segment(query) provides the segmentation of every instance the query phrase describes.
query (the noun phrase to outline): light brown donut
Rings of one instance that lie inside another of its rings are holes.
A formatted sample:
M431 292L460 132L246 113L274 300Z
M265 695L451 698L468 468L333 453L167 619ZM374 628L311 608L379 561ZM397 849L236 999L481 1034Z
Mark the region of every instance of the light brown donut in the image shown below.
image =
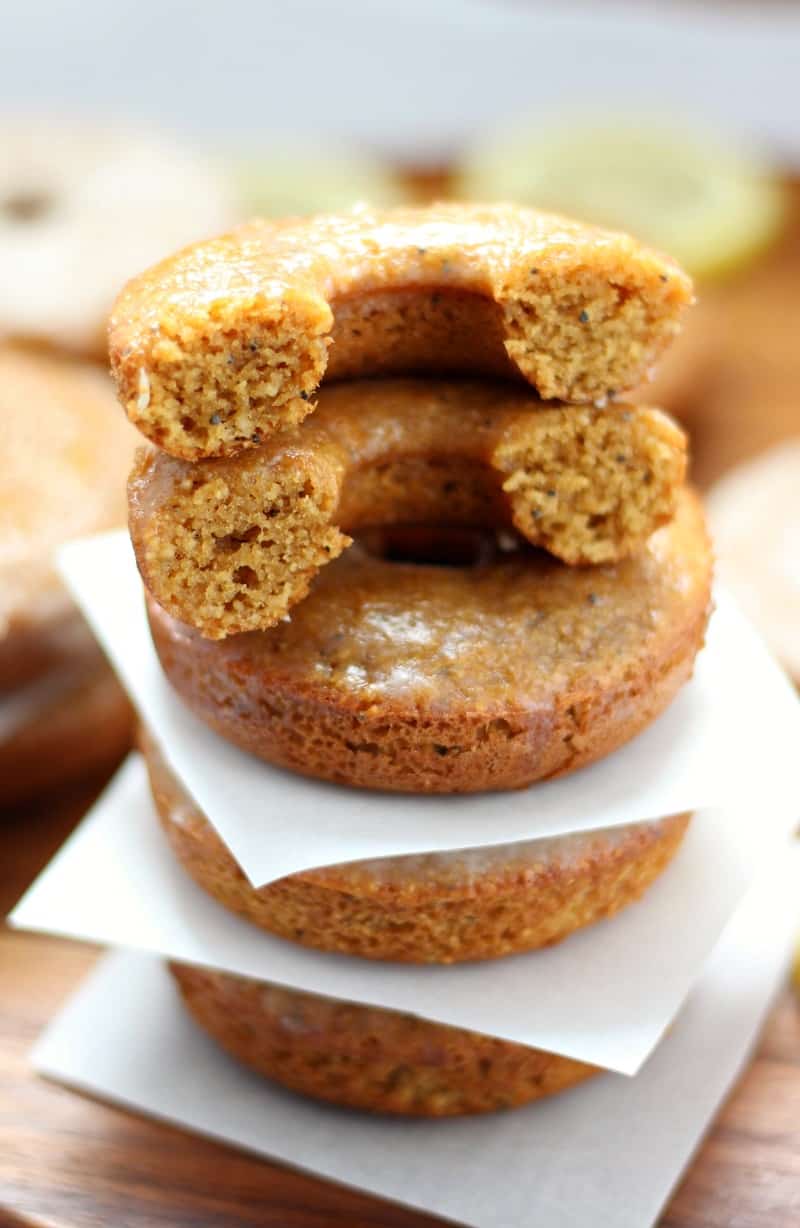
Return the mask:
M54 569L53 554L68 539L125 524L125 481L135 452L136 434L118 414L109 377L89 364L0 346L0 649L0 678L5 647L17 656L13 640L18 635L30 636L63 616L72 606Z
M442 1117L480 1113L517 1107L567 1089L597 1073L596 1068L576 1060L398 1012L297 991L220 972L174 963L168 965L185 1005L198 1024L227 1051L254 1070L298 1093L337 1104L369 1111L419 1117Z
M132 709L121 687L85 624L86 645L80 655L0 699L0 810L27 803L112 769L122 758L132 742L134 719ZM8 729L9 705L16 716Z
M659 411L613 405L605 407L546 407L527 391L504 384L471 381L389 380L341 384L322 389L318 412L298 428L239 458L191 463L154 450L140 453L129 482L129 525L140 571L152 596L173 615L211 638L272 627L306 594L317 570L337 557L361 528L399 523L514 527L529 540L571 564L614 562L637 551L652 532L670 519L686 468L686 440L679 428Z
M0 665L0 804L7 805L32 798L114 763L123 754L132 734L132 714L126 698L85 623L59 579L54 567L53 554L69 538L120 526L125 523L125 481L135 449L136 434L117 411L109 377L89 364L0 346Z
M363 210L276 223L256 222L213 241L191 246L130 282L117 301L110 325L110 355L120 399L130 418L149 439L175 456L190 460L242 451L306 417L322 379L360 378L378 374L443 371L523 378L544 397L577 402L600 401L637 385L678 330L681 311L692 299L691 282L675 264L627 237L511 205L481 206L455 203L378 212Z
M293 609L291 618L268 630L211 641L174 619L150 599L149 614L155 645L167 677L195 714L223 736L268 761L301 773L359 787L428 793L514 788L575 769L614 751L662 712L691 674L696 653L702 644L710 603L711 555L701 510L694 496L683 490L674 519L651 537L642 551L622 563L593 568L570 568L526 547L464 568L393 562L368 556L356 545L319 573L307 598Z
M157 812L174 852L188 873L219 902L265 929L306 946L372 959L441 964L499 957L557 943L576 930L614 914L639 899L676 853L688 824L688 814L604 830L477 849L345 863L294 874L257 889L250 884L220 837L171 771L149 734L140 734Z

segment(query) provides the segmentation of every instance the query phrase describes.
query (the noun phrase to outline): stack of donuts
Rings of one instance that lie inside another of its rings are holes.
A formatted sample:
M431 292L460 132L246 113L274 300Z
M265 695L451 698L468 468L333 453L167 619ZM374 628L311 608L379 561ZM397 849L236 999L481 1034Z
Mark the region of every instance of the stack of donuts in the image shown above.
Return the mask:
M700 504L685 484L686 440L659 410L626 405L623 392L640 384L677 330L692 287L676 264L625 237L522 208L449 205L251 223L224 237L187 248L127 285L116 305L110 330L112 367L122 405L152 446L139 453L129 484L130 531L147 598L152 637L166 676L187 705L218 734L273 765L345 787L432 794L523 789L610 755L662 712L691 674L710 610L711 557ZM503 846L326 866L254 888L170 768L161 749L145 730L142 741L157 809L175 854L198 883L222 904L283 939L362 958L436 964L503 957L551 944L635 901L667 865L680 843L689 815ZM257 1070L300 1092L343 1104L403 1114L450 1115L514 1106L569 1086L593 1072L584 1063L391 1011L341 1002L193 967L172 966L188 1009L222 1045Z

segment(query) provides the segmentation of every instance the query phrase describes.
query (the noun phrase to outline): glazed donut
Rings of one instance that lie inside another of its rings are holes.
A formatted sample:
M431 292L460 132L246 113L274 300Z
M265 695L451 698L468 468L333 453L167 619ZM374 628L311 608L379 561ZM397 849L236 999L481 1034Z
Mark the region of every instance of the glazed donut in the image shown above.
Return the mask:
M201 161L158 138L142 134L28 118L25 122L3 123L0 133L0 266L0 339L29 340L105 361L107 318L115 296L127 278L180 245L231 225L236 216L230 191L223 177Z
M9 654L9 668L20 669L23 644L51 631L54 626L75 610L54 570L52 556L57 547L71 538L125 524L125 482L136 449L137 435L117 412L109 378L89 364L0 347L0 452L2 467L0 486L0 681L5 673L3 658Z
M212 970L174 963L168 965L185 1005L197 1023L229 1053L259 1073L298 1093L334 1103L368 1111L420 1117L441 1117L480 1113L516 1107L565 1090L598 1072L595 1067L573 1059L395 1011L325 997Z
M604 830L445 853L394 857L335 865L295 874L256 889L249 883L223 841L171 771L150 735L140 734L156 808L171 847L188 873L219 902L266 930L306 946L372 959L441 964L499 957L547 946L602 918L610 917L640 897L671 860L687 830L688 814Z
M150 598L149 615L155 646L168 679L198 717L226 738L270 762L310 776L359 787L428 793L454 793L519 787L575 769L613 752L662 712L689 676L704 635L710 604L711 554L699 501L684 488L672 522L656 532L638 554L619 564L573 569L526 547L469 568L383 561L354 546L318 575L307 598L274 628L212 642L170 616Z
M81 621L84 642L81 650L7 696L0 696L0 810L21 805L112 770L130 747L134 728L133 713L128 700L86 624Z
M570 564L614 562L633 553L671 516L686 467L686 439L674 423L658 411L611 405L604 408L544 406L526 389L495 382L433 382L429 380L385 380L341 384L322 389L318 413L297 428L238 458L189 463L155 450L140 454L129 483L129 524L140 570L150 592L169 612L210 638L271 627L304 597L315 574L351 543L348 534L364 527L405 522L479 526L513 526L529 540Z
M0 347L0 450L2 469L0 484L0 806L19 803L113 765L129 746L133 725L130 705L83 619L54 571L53 552L69 538L120 526L125 522L125 480L136 446L136 433L117 412L109 378L90 364Z
M215 240L191 246L130 282L118 299L110 323L110 355L120 399L132 421L156 446L187 460L226 455L254 447L276 431L295 425L313 409L313 399L321 380L440 370L526 379L543 398L597 403L637 385L677 330L682 310L692 299L691 282L675 264L626 237L511 205L481 206L446 204L379 212L364 209L279 223L256 222Z

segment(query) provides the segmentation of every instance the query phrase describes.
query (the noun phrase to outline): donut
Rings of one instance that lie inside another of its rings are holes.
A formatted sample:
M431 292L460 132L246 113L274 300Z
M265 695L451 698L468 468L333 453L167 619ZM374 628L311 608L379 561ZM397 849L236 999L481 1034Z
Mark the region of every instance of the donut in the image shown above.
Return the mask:
M254 889L222 840L172 772L150 734L139 733L159 819L175 855L194 880L221 904L266 930L302 945L371 959L440 964L501 957L559 942L577 929L614 914L640 897L671 860L686 832L688 814L604 830L447 853L394 857L329 866L296 874Z
M23 122L5 121L0 128L0 269L0 340L26 340L93 359L105 360L107 319L116 294L127 278L181 245L231 225L237 216L225 175L159 137L128 131L28 118Z
M131 420L154 444L187 461L226 455L256 446L275 431L294 426L312 410L320 381L429 371L485 374L528 381L543 398L596 403L636 386L678 329L681 312L692 299L691 282L675 264L626 237L511 205L481 206L455 203L378 212L367 209L274 223L260 221L182 251L131 281L118 298L110 322L110 357L120 399Z
M709 521L713 529L720 575L795 682L800 686L800 439L796 438L773 447L727 473L708 492Z
M565 1090L599 1072L595 1067L570 1058L383 1008L346 1002L212 970L172 962L169 967L185 1007L202 1029L230 1054L260 1074L306 1096L357 1109L414 1117L448 1117L513 1108Z
M53 551L69 538L125 524L125 480L136 447L136 434L117 412L109 378L90 364L0 346L0 448L3 470L0 486L0 779L0 799L8 802L32 795L112 762L124 752L133 730L130 706L53 568Z
M54 550L68 539L126 523L125 484L137 443L136 433L116 414L113 393L107 376L89 364L0 346L0 454L3 458L0 500L0 643L18 632L44 626L71 607L51 562Z
M132 709L86 624L76 616L83 643L67 658L9 694L0 695L0 810L25 804L87 779L97 779L111 771L122 758L132 742L134 721Z
M197 716L227 739L274 764L337 783L376 789L442 794L514 788L581 767L614 751L662 712L689 676L704 635L710 605L711 554L699 501L684 488L671 523L656 532L638 554L618 564L574 569L526 547L471 566L449 567L373 557L355 545L319 573L307 597L276 627L212 642L171 616L150 597L148 608L154 643L167 678Z
M340 554L360 527L407 522L509 526L570 564L613 562L638 550L650 534L671 517L686 467L686 440L679 428L659 411L617 406L546 407L526 390L501 383L405 379L348 382L322 389L318 412L300 426L237 458L190 463L156 450L140 454L129 483L129 524L139 567L150 592L172 614L212 638L273 626L306 594L316 572Z

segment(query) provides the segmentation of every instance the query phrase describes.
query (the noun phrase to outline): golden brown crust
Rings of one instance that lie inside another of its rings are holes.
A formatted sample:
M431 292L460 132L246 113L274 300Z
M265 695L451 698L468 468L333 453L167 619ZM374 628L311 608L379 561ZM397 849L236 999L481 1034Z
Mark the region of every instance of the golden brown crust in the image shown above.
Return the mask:
M368 1111L422 1117L440 1117L479 1113L517 1107L563 1090L597 1073L596 1068L576 1060L389 1010L322 997L232 975L174 963L169 966L185 1005L200 1026L231 1054L261 1074L307 1096Z
M171 772L149 735L141 737L154 799L164 830L176 855L190 875L219 902L263 928L302 945L374 959L419 963L448 963L493 958L535 949L561 940L577 929L613 915L640 897L671 860L687 830L688 814L612 829L441 854L396 857L336 865L295 874L255 890L213 828Z
M524 378L545 398L593 402L636 386L679 328L679 316L692 297L691 282L673 262L644 248L630 238L510 205L484 206L453 204L381 211L366 211L244 226L226 236L185 249L128 284L118 300L110 324L110 355L120 399L130 418L149 439L172 454L190 460L239 452L304 419L322 378L361 378L370 374L449 370Z
M384 562L353 548L319 574L308 597L292 610L291 619L272 628L211 643L149 601L149 615L156 649L168 678L199 718L233 742L271 762L308 775L360 787L423 792L462 792L520 787L582 766L614 751L661 713L691 674L696 653L702 644L710 603L711 555L699 502L685 490L673 521L653 535L642 552L623 563L588 569L569 568L540 553L524 549L470 569Z
M257 450L233 459L191 463L154 451L140 453L129 483L129 523L138 563L149 591L166 610L211 638L272 627L305 595L317 570L339 555L361 528L403 523L514 527L530 541L571 564L610 563L634 553L654 530L670 519L686 468L686 440L679 428L659 411L616 405L605 407L546 407L527 391L503 384L468 381L388 380L341 384L323 389L315 416Z

